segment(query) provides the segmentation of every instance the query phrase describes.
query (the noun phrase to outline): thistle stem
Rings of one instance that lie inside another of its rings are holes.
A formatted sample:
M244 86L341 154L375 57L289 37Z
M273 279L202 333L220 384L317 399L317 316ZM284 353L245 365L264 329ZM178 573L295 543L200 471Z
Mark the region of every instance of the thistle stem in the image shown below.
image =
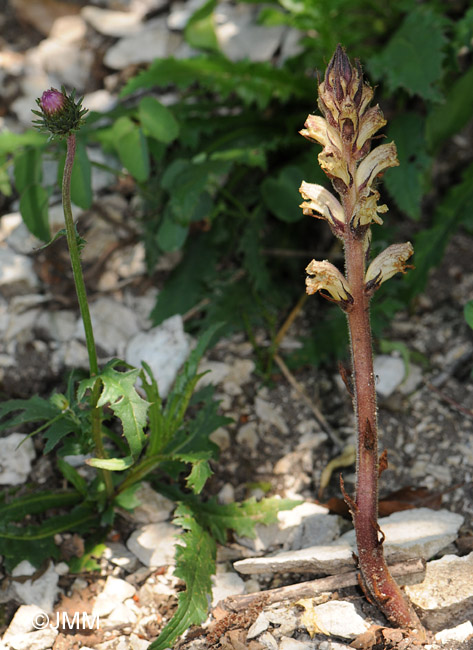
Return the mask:
M72 213L71 204L71 178L76 149L76 139L74 134L70 134L67 138L67 150L62 183L62 199L66 231L66 235L74 280L80 311L85 331L86 345L88 353L90 373L91 377L98 375L98 363L95 342L85 286L80 259L80 255ZM97 405L100 394L100 382L96 381L90 397L91 411L91 425L96 454L100 458L107 458L103 444L102 435L102 410ZM110 472L106 470L101 470L108 497L113 494L113 485Z

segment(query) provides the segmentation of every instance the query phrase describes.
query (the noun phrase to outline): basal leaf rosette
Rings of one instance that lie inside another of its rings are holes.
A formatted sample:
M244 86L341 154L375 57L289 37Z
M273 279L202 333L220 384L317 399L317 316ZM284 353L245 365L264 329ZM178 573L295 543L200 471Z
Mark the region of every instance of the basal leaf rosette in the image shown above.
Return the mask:
M414 250L410 242L399 244L393 244L380 253L370 264L365 274L365 289L369 294L378 289L382 283L389 279L399 272L404 274L408 268L414 268L410 265L406 265L406 261L412 256Z
M338 269L327 260L321 261L312 260L306 268L308 275L306 279L306 292L309 296L320 291L324 297L332 301L337 302L342 309L346 310L353 301L350 288L346 279Z

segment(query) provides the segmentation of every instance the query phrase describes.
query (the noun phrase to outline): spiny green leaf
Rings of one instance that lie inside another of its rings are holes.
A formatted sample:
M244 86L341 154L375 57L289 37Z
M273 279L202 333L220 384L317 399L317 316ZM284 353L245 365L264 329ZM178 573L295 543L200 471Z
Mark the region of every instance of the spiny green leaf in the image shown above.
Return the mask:
M15 187L20 194L25 190L28 185L35 183L41 183L42 177L41 152L38 147L28 147L17 152L14 157L14 173Z
M408 13L402 24L392 37L381 53L370 58L368 62L368 67L374 78L385 81L391 93L399 88L403 88L411 95L417 94L425 99L438 101L442 97L436 86L441 78L443 70L442 65L444 57L443 48L446 40L444 34L446 26L446 20L431 9L424 7L420 7Z
M155 60L148 69L130 80L122 91L122 95L127 95L139 89L174 84L183 89L198 82L203 90L214 92L226 98L235 93L247 106L256 103L260 109L265 109L272 99L286 101L292 97L301 97L310 95L313 87L311 80L303 75L297 75L290 71L275 68L268 63L256 63L245 61L233 62L217 55L211 56L202 55L189 59L178 60L171 58Z
M85 144L82 139L77 139L76 146L76 155L72 171L71 180L71 199L73 203L84 210L88 210L92 203L93 198L92 191L92 183L91 164L88 157Z
M186 590L178 594L179 602L177 612L163 630L157 640L149 646L149 650L162 650L173 646L175 640L192 625L201 623L207 616L211 591L211 576L215 573L216 563L216 545L209 533L200 526L192 516L191 512L186 506L181 504L176 511L175 523L187 531L181 536L182 544L176 545L176 566L174 574L186 582Z
M73 466L68 463L62 458L58 458L57 461L58 468L69 483L74 486L79 493L86 497L88 493L88 486L87 482L77 471Z
M143 429L147 422L146 415L150 404L141 398L134 387L139 374L139 369L134 369L123 372L116 371L112 366L119 362L115 360L105 367L97 376L83 380L79 384L77 399L81 400L87 388L91 390L97 381L102 382L102 390L97 405L102 406L108 404L116 416L122 421L123 433L129 445L132 457L136 459L141 452L144 442L144 436Z
M178 454L174 457L186 463L191 463L192 467L190 474L186 478L186 484L195 494L199 494L202 490L207 480L213 473L208 462L212 457L212 452L194 452L196 453Z
M395 118L389 123L388 138L394 141L396 145L400 165L386 172L384 182L391 196L397 204L400 210L405 211L412 219L419 219L421 214L421 202L425 190L427 173L432 163L431 157L427 153L425 145L424 128L424 120L418 113L403 113ZM386 218L389 219L389 213Z
M128 469L134 464L135 460L133 456L127 456L123 458L108 458L104 459L100 458L91 458L86 460L86 463L91 466L111 471L123 471Z
M20 520L29 515L42 513L51 508L62 508L77 504L81 500L81 495L75 491L56 492L44 491L38 491L33 494L29 494L21 497L17 497L10 503L0 505L0 521L4 524L12 520Z
M28 399L14 399L5 401L0 404L0 419L17 411L22 411L18 415L11 418L0 424L0 431L11 427L15 427L22 424L30 422L37 422L45 420L50 420L57 416L60 412L56 406L52 405L49 401L42 398L37 395L35 395Z

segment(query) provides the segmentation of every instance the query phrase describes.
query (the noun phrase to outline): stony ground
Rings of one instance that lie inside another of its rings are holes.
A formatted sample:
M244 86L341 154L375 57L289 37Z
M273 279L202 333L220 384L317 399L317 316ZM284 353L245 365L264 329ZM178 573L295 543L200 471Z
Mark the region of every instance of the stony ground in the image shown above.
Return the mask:
M305 605L268 604L264 596L241 611L216 608L217 602L230 595L259 592L320 577L323 572L237 573L232 563L249 557L264 558L279 551L295 552L310 544L329 544L350 528L350 522L327 511L320 503L340 509L339 474L342 470L347 491L353 491L354 467L349 448L354 443L352 405L335 367L319 369L301 368L289 379L278 364L267 386L257 373L252 347L241 334L219 342L204 361L216 384L222 412L235 422L213 437L222 451L205 495L216 495L224 503L265 494L302 499L306 510L281 516L279 526L260 533L256 543L235 538L219 550L213 616L203 629L193 629L175 648L200 649L346 650L356 636L359 648L415 648L416 644L382 627L386 622L364 598L356 584L327 590ZM381 478L381 510L386 516L406 505L447 511L464 519L453 519L444 546L432 554L438 558L448 553L462 558L459 572L472 577L473 568L464 560L473 549L473 384L473 335L463 319L463 305L473 296L472 238L461 232L450 243L445 258L410 311L397 313L384 339L405 344L410 354L408 367L396 354L377 354L381 448L387 448L389 466ZM79 648L145 650L175 610L182 583L172 575L175 528L171 527L172 505L145 486L141 506L131 516L124 511L100 562L100 571L70 577L65 562L35 570L26 563L18 566L13 577L4 574L2 588L4 647L67 650ZM3 117L6 127L16 130L29 123L31 107L44 88L75 78L78 89L99 105L110 105L119 82L143 62L132 57L137 48L123 36L145 17L148 28L171 35L167 48L183 47L179 32L195 2L170 4L159 0L93 3L85 13L80 2L14 0L3 3L4 40L1 55ZM83 364L85 355L66 262L60 250L31 256L35 244L22 227L14 204L5 204L0 229L0 266L15 261L16 277L2 275L0 309L2 390L11 396L26 396L53 386L65 368ZM95 250L85 262L92 288L102 357L126 354L131 341L151 326L147 319L156 291L145 277L143 250L138 237L122 215L133 215L133 203L119 189L110 189L110 177L97 178L97 200L89 214L82 216L86 238L106 253L97 266ZM40 456L40 443L23 444L21 456L3 440L3 484L19 485L30 479L44 485L57 480L51 460ZM93 613L101 617L100 629L31 630L33 617L57 606L57 611ZM470 587L463 599L442 609L444 618L434 623L434 632L470 621L473 596ZM315 306L307 304L280 347L281 359L306 329ZM242 18L227 9L222 16L242 34L240 50L259 40L241 28ZM467 650L473 641L431 639L432 649ZM65 535L59 540L66 559L81 549L81 538ZM117 17L100 18L97 6L128 11L126 26L117 26ZM179 341L179 354L187 354L190 345L179 319L173 323L172 335ZM329 463L344 453L349 460L328 474ZM313 413L318 410L330 427L324 429ZM421 517L410 526L422 537ZM457 639L465 639L473 631L466 627ZM335 606L332 618L320 607ZM149 57L167 54L150 49ZM70 21L52 29L55 20ZM264 45L274 47L275 34ZM287 35L279 34L276 48ZM440 573L450 575L443 564ZM344 630L335 626L346 621Z

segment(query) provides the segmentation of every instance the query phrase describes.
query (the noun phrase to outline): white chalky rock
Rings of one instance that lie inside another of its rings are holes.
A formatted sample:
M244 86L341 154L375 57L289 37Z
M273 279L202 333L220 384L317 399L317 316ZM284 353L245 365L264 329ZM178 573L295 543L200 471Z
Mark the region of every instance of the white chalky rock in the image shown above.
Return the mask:
M135 335L129 342L126 349L125 358L128 363L137 367L144 361L149 365L156 379L161 397L166 397L173 383L180 368L188 357L190 350L190 341L184 330L181 315L175 315L147 332L141 332Z
M9 650L49 650L53 645L58 635L58 630L50 627L46 628L15 636L8 639L8 646Z
M224 573L218 573L212 577L212 606L215 606L219 601L224 599L229 596L239 595L245 593L245 583L236 572L226 572Z
M174 564L174 556L176 541L176 537L181 531L181 529L169 523L162 522L160 523L148 524L134 531L127 541L127 547L144 565L152 567Z
M261 399L260 397L256 397L255 402L255 410L256 414L262 423L270 424L274 426L283 434L287 434L289 431L287 424L280 414L276 411L274 406L265 400Z
M385 536L385 555L390 563L416 557L429 559L456 539L458 530L463 521L463 516L444 510L435 511L425 508L420 508L395 513L378 521ZM354 567L352 555L356 551L355 534L353 529L331 544L310 547L295 551L282 552L267 558L250 558L238 561L234 564L234 568L242 573L286 572L295 571L331 574L340 572Z
M143 481L135 493L135 498L140 501L140 505L136 506L132 512L128 514L137 522L142 524L162 522L168 520L176 504L165 497L152 488L149 483Z
M405 376L405 365L402 358L385 355L380 355L375 357L374 362L374 372L376 379L376 391L380 396L385 398L391 395L403 381Z
M247 639L248 641L255 638L261 634L269 628L270 622L266 615L264 611L261 611L254 623L250 627L247 634Z
M435 631L473 619L473 552L463 557L448 555L427 564L425 578L422 583L406 587L407 594L416 607L420 609L422 620L427 627Z
M44 616L44 612L38 605L21 605L15 613L3 637L4 642L10 637L11 637L30 632L35 629L34 625L42 619L35 618L38 617Z
M302 641L288 637L284 636L285 637L281 637L279 645L279 650L316 650L315 644L313 643Z
M301 621L306 627L310 634L321 633L327 635L332 635L350 639L364 632L369 628L369 624L358 614L353 603L335 600L315 606L310 605L310 599L303 599L305 610L301 617Z
M130 309L118 302L108 297L101 297L90 305L90 314L94 330L95 342L109 356L117 355L122 358L128 341L139 331L139 325L135 313ZM85 336L82 319L77 320L76 337L84 340Z
M18 485L25 482L31 469L31 464L35 457L35 453L33 440L25 434L19 433L13 433L8 436L1 439L0 450L0 485Z
M473 641L473 626L470 620L453 628L448 628L443 630L435 635L435 639L443 643L447 643L453 641L463 642L469 639Z
M141 16L139 14L126 11L117 11L105 9L88 5L81 10L82 17L98 32L104 35L115 37L127 36L137 32L142 26Z
M42 610L48 614L52 612L54 604L58 594L58 584L59 576L52 563L43 574L34 580L28 578L23 582L13 581L12 586L13 591L18 600L27 605L34 605L39 606ZM24 560L14 568L12 572L13 577L33 575L37 569L26 560Z
M39 283L33 268L33 262L30 258L18 253L7 247L3 246L0 249L0 292L7 297L14 295L29 293L34 293Z
M168 37L168 32L166 24L166 19L159 18L148 22L139 30L133 34L122 38L114 45L108 49L105 55L104 60L105 65L113 69L119 70L133 64L145 63L150 62L157 58L165 57L167 53Z

